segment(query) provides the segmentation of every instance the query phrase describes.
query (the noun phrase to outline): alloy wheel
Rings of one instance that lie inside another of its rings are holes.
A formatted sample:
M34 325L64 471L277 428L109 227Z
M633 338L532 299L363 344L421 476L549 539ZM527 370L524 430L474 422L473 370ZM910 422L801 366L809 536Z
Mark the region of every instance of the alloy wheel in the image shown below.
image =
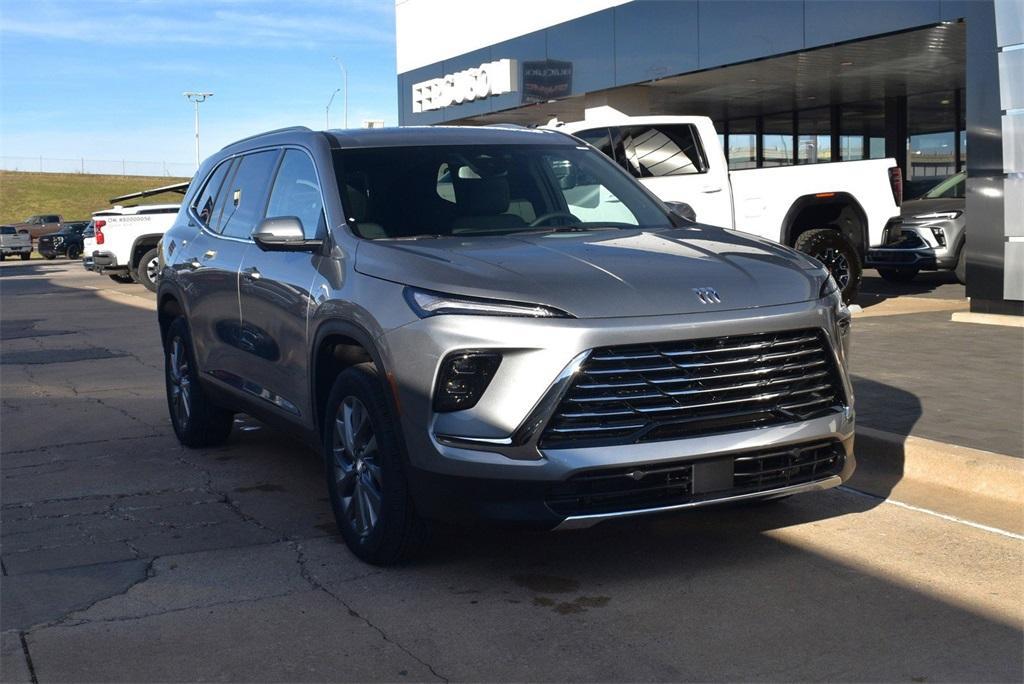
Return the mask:
M159 261L158 258L154 257L146 265L145 273L150 282L155 282L157 278Z
M170 383L171 402L174 412L176 421L179 426L184 426L192 414L192 392L187 353L183 341L179 338L174 338L171 345L170 358L168 371Z
M358 536L365 537L371 533L380 519L383 489L382 472L377 440L368 411L363 403L355 396L348 396L341 403L335 418L332 444L333 474L344 517Z
M817 259L823 263L835 279L840 289L844 291L850 282L851 272L849 261L846 256L840 251L833 248L828 248L819 255L815 255Z

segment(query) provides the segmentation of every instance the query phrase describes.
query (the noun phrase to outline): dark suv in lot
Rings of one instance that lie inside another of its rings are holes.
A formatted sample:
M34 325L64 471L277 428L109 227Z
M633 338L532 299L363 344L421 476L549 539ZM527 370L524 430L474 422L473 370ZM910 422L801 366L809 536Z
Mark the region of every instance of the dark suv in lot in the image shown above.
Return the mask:
M59 231L41 236L38 241L37 251L46 259L53 259L58 256L65 256L69 259L78 259L82 256L84 238L83 234L90 225L90 221L72 221L63 223Z
M620 517L685 509L719 502L774 498L840 484L853 472L854 403L846 366L849 318L834 281L820 264L793 250L736 232L695 224L665 205L594 148L564 133L507 127L438 127L317 132L286 128L229 145L203 164L161 246L158 303L170 417L180 442L198 448L227 439L235 412L246 412L301 436L322 453L330 500L342 535L356 556L373 563L397 562L423 543L425 519L484 520L565 529Z

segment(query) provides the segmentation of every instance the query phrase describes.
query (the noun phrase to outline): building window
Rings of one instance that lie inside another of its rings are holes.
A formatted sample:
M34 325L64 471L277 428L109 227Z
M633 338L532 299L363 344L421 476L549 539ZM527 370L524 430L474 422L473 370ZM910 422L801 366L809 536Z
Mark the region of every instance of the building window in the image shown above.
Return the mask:
M885 101L870 101L859 103L840 105L840 114L839 159L845 161L868 159L879 159L885 157Z
M757 167L756 157L757 139L755 118L730 121L728 132L728 162L730 170L748 169Z
M768 167L791 165L794 161L793 147L794 143L793 116L791 112L764 117L763 124L762 153L761 166Z
M952 92L939 92L907 97L907 130L908 176L910 180L930 178L943 178L956 173L956 155L957 121L956 94Z
M829 108L821 108L798 112L797 164L806 164L822 162L828 162L832 160L831 142L831 114Z

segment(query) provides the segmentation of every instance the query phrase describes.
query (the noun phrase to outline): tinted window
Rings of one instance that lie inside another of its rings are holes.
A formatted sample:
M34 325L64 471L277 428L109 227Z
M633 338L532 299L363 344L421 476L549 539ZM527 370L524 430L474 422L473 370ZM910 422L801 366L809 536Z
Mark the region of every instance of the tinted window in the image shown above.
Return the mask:
M4 226L0 228L0 235L15 235L17 232L15 228L11 226Z
M44 217L44 223L55 223L60 222L60 217L57 215L49 215Z
M203 224L210 228L218 224L213 220L214 210L217 196L227 172L231 166L231 162L224 162L217 167L209 177L203 189L197 196L192 206L193 210Z
M613 151L610 134L608 128L599 128L576 133L575 136L585 141L593 146L610 158L613 158Z
M693 126L688 124L680 125L648 126L632 126L620 128L622 157L628 171L638 178L695 174L705 172L706 168Z
M227 237L248 238L264 214L268 191L275 165L279 154L279 150L269 150L246 155L242 157L234 176L228 181L222 194L224 201L217 204L223 206L220 222L220 232Z
M266 215L270 217L296 216L302 224L306 238L313 239L323 232L321 226L325 226L323 202L314 164L308 155L301 150L287 149L285 153L272 189Z

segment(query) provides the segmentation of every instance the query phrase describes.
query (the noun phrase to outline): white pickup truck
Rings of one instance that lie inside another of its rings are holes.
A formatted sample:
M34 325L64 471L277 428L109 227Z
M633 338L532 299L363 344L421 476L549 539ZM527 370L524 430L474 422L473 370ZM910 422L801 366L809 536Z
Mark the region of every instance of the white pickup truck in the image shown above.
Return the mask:
M791 246L818 259L830 269L842 289L845 301L852 301L859 288L863 263L870 247L883 246L898 235L899 208L902 198L902 176L895 160L889 159L814 164L731 171L711 119L697 116L656 116L632 117L615 113L576 123L548 125L552 128L577 136L607 154L663 201L688 204L699 222L736 229Z
M5 260L7 256L12 256L19 255L23 260L27 260L31 257L32 247L31 238L29 233L26 229L19 230L17 226L13 225L0 225L0 261Z
M117 282L139 282L152 291L156 292L157 258L157 245L163 235L173 224L179 210L179 204L157 204L126 207L116 206L110 209L93 213L90 227L83 233L83 265L88 270L107 275Z

